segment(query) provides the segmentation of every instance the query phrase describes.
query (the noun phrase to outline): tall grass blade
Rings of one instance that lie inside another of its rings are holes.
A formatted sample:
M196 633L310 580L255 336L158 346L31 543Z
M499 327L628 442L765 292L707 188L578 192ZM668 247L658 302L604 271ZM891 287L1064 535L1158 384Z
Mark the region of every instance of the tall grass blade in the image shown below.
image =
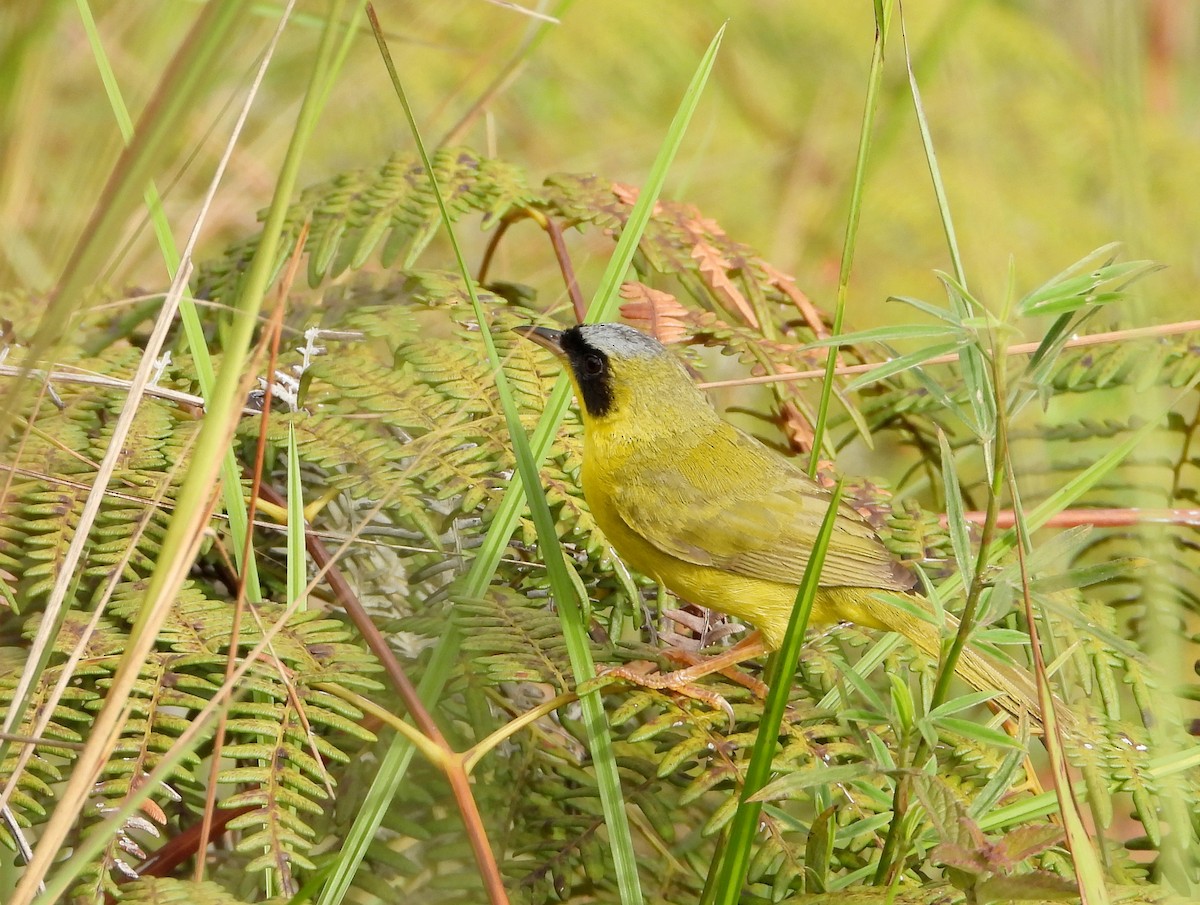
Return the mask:
M76 6L104 88L124 142L129 145L133 138L134 126L109 59L102 42L88 0L77 0ZM159 247L166 263L169 276L173 278L180 262L180 258L158 190L152 179L145 189L144 201L149 213Z
M307 557L305 532L306 526L303 497L303 487L298 448L296 440L294 425L289 425L287 449L287 566L286 575L287 599L289 603L301 599L307 584ZM306 603L302 601L299 609L307 609Z
M937 159L927 118L924 109L912 61L902 5L899 10L900 28L910 92L923 147L931 178L938 209L955 275L959 282L965 287L967 282L946 192Z
M85 230L76 245L54 291L49 306L30 345L27 360L34 361L54 343L70 320L69 313L78 305L123 235L122 227L142 195L151 176L167 151L169 139L177 133L182 118L192 113L195 97L229 43L229 36L248 6L238 0L216 0L204 5L139 122L132 141L119 160Z
M222 487L230 537L236 565L244 583L247 599L253 603L261 602L262 596L253 546L245 543L248 524L245 501L241 494L240 470L234 451L231 447L225 454L222 464ZM77 6L118 127L127 146L134 141L134 127L118 83L101 41L87 0L77 0ZM186 294L179 302L179 310L189 351L192 357L203 396L207 398L213 390L214 371L195 304ZM152 179L145 188L144 198L169 278L174 278L181 259L156 185ZM234 133L240 132L240 122Z
M710 43L684 95L601 280L600 287L589 308L587 320L595 322L612 318L618 297L617 292L637 247L712 69L724 32L723 27ZM340 900L377 827L381 823L392 786L401 781L411 760L411 744L397 735L384 761L391 769L386 777L382 770L371 786L377 807L361 809L343 846L342 864L323 890L318 905L332 905ZM481 596L486 590L524 508L526 482L523 469L515 474L480 548L462 584L463 596ZM528 454L535 474L553 442L569 401L569 384L564 376L555 385L533 437L528 442ZM427 707L435 703L451 674L461 638L452 626L439 642L418 688ZM618 877L625 903L642 901L634 864ZM387 782L387 795L375 795L378 785ZM615 775L615 763L607 771ZM612 802L605 802L606 813ZM630 859L622 854L623 863Z
M193 465L182 486L159 554L158 563L147 588L145 603L133 627L130 640L83 752L79 755L58 806L45 827L40 842L8 905L27 905L58 852L85 801L125 707L144 660L152 646L170 606L199 547L202 528L211 511L212 492L216 471L242 407L239 393L254 327L274 264L287 207L294 192L302 154L315 127L318 112L317 97L327 75L341 2L335 2L313 66L313 71L264 224L259 245L246 276L226 341L218 380L194 448Z
M850 278L861 212L867 165L883 73L884 50L889 30L893 5L892 0L876 0L874 8L876 29L857 153L844 243L840 266L832 333L835 338L842 332ZM810 477L815 477L823 448L832 396L838 346L830 347L818 407L808 471Z
M1044 722L1044 740L1054 780L1054 791L1057 796L1068 848L1072 855L1075 874L1081 897L1081 905L1107 905L1109 898L1100 858L1089 834L1083 824L1078 802L1071 787L1063 739L1055 711L1055 704L1039 643L1025 556L1032 546L1031 535L1019 502L1020 497L1010 462L1007 470L1014 506L1013 510L1022 583L1036 676L1038 695Z
M966 585L970 585L974 576L968 526L965 518L960 487L953 452L944 433L939 428L938 437L941 453L944 494L948 527L958 570Z
M799 587L784 640L772 663L773 680L765 704L743 786L737 811L732 821L723 859L713 867L719 870L715 901L720 905L734 905L741 900L742 889L757 832L762 803L756 794L767 785L783 719L803 644L809 618L819 587L820 574L838 515L843 486L840 481L834 490Z

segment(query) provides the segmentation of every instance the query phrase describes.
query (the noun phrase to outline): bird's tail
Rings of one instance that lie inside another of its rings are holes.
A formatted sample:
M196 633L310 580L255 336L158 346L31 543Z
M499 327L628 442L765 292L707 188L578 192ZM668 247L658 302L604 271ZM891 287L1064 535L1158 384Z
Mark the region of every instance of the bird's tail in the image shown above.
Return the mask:
M1026 717L1037 734L1042 731L1044 723L1034 674L1022 667L998 661L967 644L962 650L955 668L955 674L977 691L999 692L992 702L1018 720ZM905 610L872 596L871 602L859 601L859 605L869 609L869 618L860 623L904 634L925 656L936 662L940 656L942 636L933 624ZM1055 708L1059 722L1069 726L1073 721L1068 708ZM957 632L959 622L947 613L946 620L949 632ZM912 600L919 605L925 604L921 598L912 595Z

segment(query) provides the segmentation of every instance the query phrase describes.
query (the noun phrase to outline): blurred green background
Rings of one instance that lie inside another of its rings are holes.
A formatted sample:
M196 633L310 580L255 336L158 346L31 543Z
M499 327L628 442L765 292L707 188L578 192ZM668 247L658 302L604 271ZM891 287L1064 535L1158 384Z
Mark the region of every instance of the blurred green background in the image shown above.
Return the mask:
M460 131L459 142L522 167L533 185L554 171L590 172L640 185L701 53L723 22L729 24L716 68L668 184L667 196L690 202L787 273L825 310L833 309L874 29L872 2L719 2L715 0L578 0L541 7L561 18L530 53L521 49L542 22L496 1L458 0L430 4L379 0L376 9L428 140ZM1134 287L1135 299L1105 314L1113 326L1138 326L1197 317L1200 219L1200 7L1186 0L915 0L904 6L908 39L971 287L985 302L999 303L1012 269L1018 293L1040 283L1101 244L1120 240L1124 258L1155 258L1168 268ZM123 97L137 120L203 5L195 0L92 2L0 0L0 288L47 292L53 287L100 197L123 144L84 23L91 14ZM900 28L892 31L871 154L847 318L849 330L914 318L912 309L884 303L893 294L942 301L934 271L950 264L910 95ZM257 231L256 213L268 204L307 82L327 4L308 0L288 27L206 224L197 258L203 261ZM257 61L283 8L278 3L247 3L238 33L208 77L156 180L180 246L189 230ZM376 166L397 150L412 151L412 141L362 12L350 3L359 30L305 160L301 184L325 181L341 171ZM1142 415L1164 408L1174 389L1119 383L1110 391L1057 396L1049 411L1012 435L1027 499L1041 498L1100 456ZM1181 467L1193 438L1189 430L1145 446L1110 505L1168 506L1195 496ZM143 208L123 226L122 251L97 280L100 292L116 298L164 288L167 272ZM492 276L534 285L546 306L562 300L561 278L549 247L525 224L527 243L506 242ZM1164 552L1162 577L1191 592L1196 570L1149 534L1126 537L1116 553ZM847 472L898 475L918 454L904 449L882 465L851 449L837 464ZM612 243L572 239L571 252L588 292ZM983 454L967 448L958 464L965 484L979 484ZM461 229L474 266L487 236ZM1188 657L1177 657L1179 679L1190 677ZM1182 637L1176 627L1153 641Z
M1153 257L1170 269L1138 286L1145 309L1120 319L1139 324L1192 316L1200 247L1200 7L1183 0L929 0L904 5L910 46L973 290L993 302L1003 293L1011 257L1019 288L1029 288L1105 241L1125 241L1127 257ZM730 23L716 71L668 187L791 274L821 306L832 307L874 26L871 2L579 1L543 9L562 16L497 97L469 123L462 142L525 167L532 183L555 171L589 172L640 183L696 61L720 23ZM0 284L44 291L53 285L117 158L121 141L75 2L45 0L0 4ZM888 54L847 321L857 328L912 315L883 301L893 293L941 299L932 271L949 265L909 95L898 28ZM439 139L466 114L539 22L487 0L413 4L383 0L376 5L428 138ZM285 34L205 232L200 259L253 230L255 213L266 205L304 87L325 6L309 1ZM361 29L306 161L303 184L324 179L339 171L378 163L411 140L363 16ZM250 73L282 7L254 3L177 141L174 168L157 176L180 242L187 232ZM98 30L135 120L200 8L199 2L92 3ZM116 292L165 285L165 269L145 222L128 223L129 244L106 278ZM555 269L549 253L503 277L553 286Z

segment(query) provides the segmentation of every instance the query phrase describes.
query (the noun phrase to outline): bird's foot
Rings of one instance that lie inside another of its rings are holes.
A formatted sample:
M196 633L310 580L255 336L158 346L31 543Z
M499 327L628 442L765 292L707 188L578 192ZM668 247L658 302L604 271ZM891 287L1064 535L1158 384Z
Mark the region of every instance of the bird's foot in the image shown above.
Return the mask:
M674 648L663 652L665 657L685 667L662 675L664 679L677 675L671 682L695 682L696 673L702 676L714 671L710 667L710 659L682 649ZM753 676L731 666L715 670L715 671L745 688L761 700L765 700L769 690L767 685Z
M736 719L732 707L724 697L717 693L696 685L693 673L695 666L666 673L656 672L644 672L631 666L607 668L601 671L600 678L621 680L640 687L655 690L668 691L702 702L716 710L722 711L727 717L730 731L736 726ZM653 669L653 664L643 661L649 669Z
M758 697L766 698L767 686L733 668L738 664L767 652L767 647L759 632L755 631L734 645L716 656L701 657L674 648L665 653L674 660L689 663L688 667L666 673L650 672L627 666L602 670L598 679L587 683L578 690L582 693L600 688L614 680L622 680L649 689L671 691L703 702L726 713L731 731L736 724L732 707L724 697L712 691L699 687L695 683L706 675L719 672L749 689ZM647 664L647 669L653 669L652 664Z

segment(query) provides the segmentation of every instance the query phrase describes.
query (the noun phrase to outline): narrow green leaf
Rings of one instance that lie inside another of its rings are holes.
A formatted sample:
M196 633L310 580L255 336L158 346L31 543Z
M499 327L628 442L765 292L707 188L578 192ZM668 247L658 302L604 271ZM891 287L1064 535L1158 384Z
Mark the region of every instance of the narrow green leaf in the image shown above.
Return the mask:
M717 870L716 903L731 905L739 901L757 831L762 803L753 797L765 786L770 772L784 713L796 671L807 625L819 586L820 574L838 515L843 486L839 481L833 492L801 581L783 642L774 658L772 683L767 698L723 857L719 862L713 861L711 870Z
M531 443L521 428L466 264L444 211L443 218L481 325L481 331L497 376L497 383L519 466L481 548L463 582L463 594L478 597L486 590L525 504L525 488L540 485L537 469L548 451L567 406L569 389L565 376L558 380ZM588 313L589 322L610 318L622 277L627 270L708 77L725 31L723 27L712 40L687 90L629 218ZM642 902L631 837L604 714L598 694L592 693L581 698L614 859L618 884L624 904ZM594 676L587 640L577 610L572 606L573 592L543 493L528 495L562 621L577 684ZM345 865L322 891L321 905L330 905L340 899L383 814L360 812L353 829L357 847L343 855ZM420 686L423 701L436 699L448 678L461 640L453 629L442 638ZM393 784L401 780L411 759L407 742L397 737L393 745L393 770L388 778ZM393 80L418 146L426 158L415 120L393 70Z
M222 0L204 5L147 107L130 143L114 168L103 193L60 278L35 335L29 345L28 360L33 362L42 356L49 345L58 340L71 319L68 314L83 300L87 287L98 280L110 255L123 239L121 224L126 223L156 168L160 166L183 117L193 112L195 95L229 44L228 38L247 6L239 0Z
M287 451L287 551L287 598L289 603L302 597L307 583L307 558L302 478L294 425L289 424ZM300 610L308 609L306 603L300 603Z
M938 437L941 454L942 471L948 528L957 566L966 586L970 586L974 575L974 560L971 554L969 530L966 520L953 452L944 433L938 428Z
M826 891L829 871L834 845L833 819L837 812L837 807L829 807L820 813L814 820L806 838L804 870L805 885L804 889L806 893L817 893Z
M843 346L879 342L887 343L909 339L953 337L965 339L962 329L957 325L952 323L947 325L931 324L912 324L890 325L843 334L805 344L800 351L837 346Z
M900 27L910 91L923 148L953 268L958 281L965 287L967 282L948 200L933 144L931 133L924 109L912 61L907 35L903 7L900 6Z
M1021 316L1039 316L1071 313L1087 305L1107 303L1121 297L1128 286L1137 280L1162 268L1157 262L1146 260L1136 260L1128 262L1106 264L1092 271L1055 280L1040 287L1027 295L1018 302L1017 311Z
M852 678L867 687L864 677L872 672L893 652L904 642L902 636L896 633L887 633L882 635L862 657L850 668L840 671L840 675L849 682ZM835 687L818 702L818 709L824 711L842 707L841 688ZM882 701L875 695L877 706L882 710Z
M884 53L893 2L881 0L875 4L875 19L876 29L856 158L843 250L840 263L838 287L831 333L835 337L842 333L849 285L861 214L867 167L883 72ZM813 443L808 466L809 477L815 477L824 445L830 405L833 395L834 374L837 358L837 346L831 346L826 361L826 369L814 429Z
M888 673L892 703L896 722L901 732L907 734L915 724L915 705L912 695L905 678L894 673Z
M791 797L797 793L817 786L832 785L848 782L872 772L872 767L865 763L855 763L830 766L822 764L787 774L769 783L747 800L765 802Z
M1014 739L1003 731L992 729L977 722L950 717L940 717L934 721L937 726L958 734L966 738L972 739L984 745L1025 750L1025 745L1018 739Z
M1003 645L1028 645L1029 639L1028 634L1020 630L994 627L987 627L973 633L973 640L980 644Z
M929 711L928 717L935 720L976 706L996 697L999 691L979 691L966 694L950 700Z
M88 0L77 0L76 5L111 108L126 146L133 140L134 127L114 72L100 36ZM155 183L151 180L145 189L144 198L158 242L166 264L169 277L174 277L180 261L172 232Z
M1056 287L1086 271L1093 270L1098 266L1104 266L1100 262L1108 263L1114 260L1121 247L1121 243L1112 241L1095 249L1046 281L1024 296L1018 304L1018 312L1021 305L1052 295Z
M1078 798L1074 794L1067 769L1067 758L1062 735L1058 730L1051 693L1047 688L1048 679L1043 670L1038 676L1038 692L1045 722L1044 740L1054 780L1054 791L1058 798L1059 808L1083 902L1089 905L1107 905L1109 900L1106 882L1099 854L1081 817ZM1010 493L1014 501L1015 534L1020 553L1031 548L1031 531L1023 510L1019 503L1020 496L1016 479L1009 468ZM1029 605L1028 620L1031 624L1035 618L1031 598L1026 596ZM1035 644L1034 653L1040 657L1036 662L1040 670L1043 666L1038 648Z
M1036 383L1041 384L1048 378L1051 372L1049 365L1056 360L1069 338L1075 319L1070 313L1057 319L1046 332L1034 354L1030 358L1026 367L1026 373L1032 376Z
M999 769L994 772L986 786L978 793L968 807L968 811L972 819L979 820L982 815L989 814L998 801L1008 794L1014 784L1024 780L1024 765L1028 754L1023 750L1014 749L1009 751Z
M962 319L956 311L936 306L916 298L908 296L889 296L887 301L896 301L957 327L962 325Z
M857 376L845 385L846 392L852 392L900 373L917 368L929 360L960 350L965 340L956 341L932 345L890 360L867 372Z
M248 548L245 542L248 527L247 507L241 491L240 470L234 451L231 446L226 452L222 464L222 492L235 563L245 585L247 599L252 603L261 602L262 596L253 545ZM77 0L77 5L114 117L126 146L130 146L134 139L134 126L98 32L87 0ZM195 304L186 293L179 302L179 312L203 397L210 398L215 381L214 371ZM169 278L174 278L180 263L180 255L156 185L151 179L144 190L144 198ZM247 548L249 553L248 561L243 562Z

